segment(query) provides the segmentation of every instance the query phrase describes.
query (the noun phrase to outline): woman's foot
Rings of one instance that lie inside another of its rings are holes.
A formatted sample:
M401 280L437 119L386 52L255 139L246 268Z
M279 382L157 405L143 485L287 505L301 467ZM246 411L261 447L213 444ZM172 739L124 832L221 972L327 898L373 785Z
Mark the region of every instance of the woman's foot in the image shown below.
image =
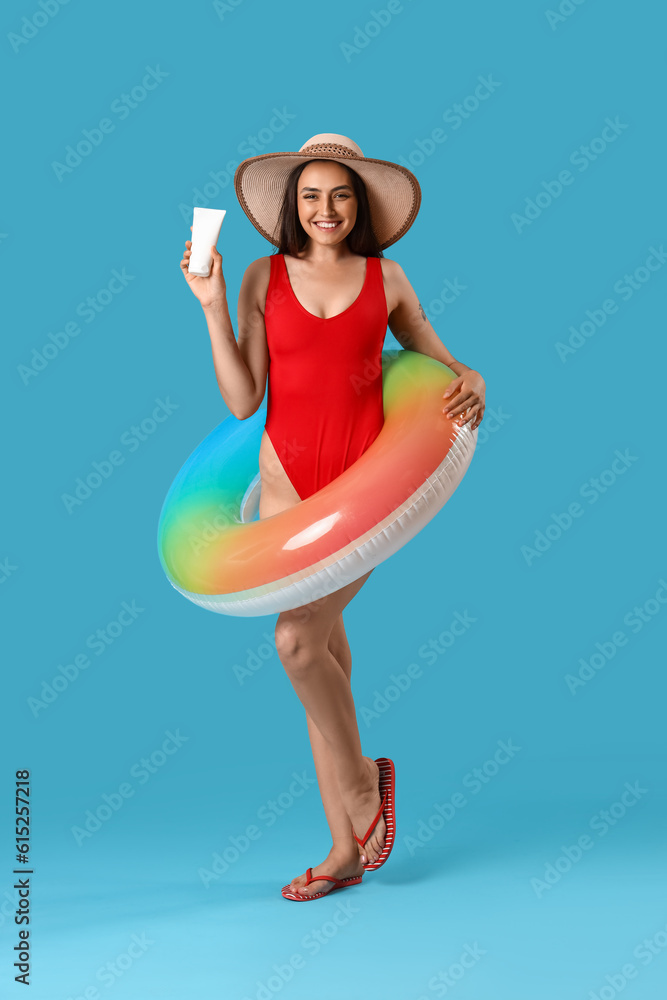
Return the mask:
M312 869L312 875L330 875L336 878L340 879L358 876L363 874L364 868L355 842L351 836L349 848L333 847L324 862ZM305 873L291 880L289 887L291 891L299 892L303 895L311 895L323 892L327 893L335 886L332 881L318 880L306 886L307 877Z
M325 861L312 870L312 875L329 875L341 879L363 874L365 864L377 861L384 846L386 831L384 816L380 817L363 848L357 842L350 831L349 845L340 844L333 846ZM347 796L349 802L348 811L354 832L361 837L366 831L379 810L381 801L379 790L379 767L372 758L363 757L367 770L367 779L362 786ZM290 889L306 895L330 891L334 884L330 881L319 880L305 887L307 877L305 873L290 881Z
M376 762L370 758L363 757L367 768L367 780L362 787L345 796L347 810L352 822L352 826L356 837L364 836L379 810L381 802L379 791L379 768ZM386 834L386 824L382 814L362 847L354 840L363 865L375 862L379 857L384 846Z

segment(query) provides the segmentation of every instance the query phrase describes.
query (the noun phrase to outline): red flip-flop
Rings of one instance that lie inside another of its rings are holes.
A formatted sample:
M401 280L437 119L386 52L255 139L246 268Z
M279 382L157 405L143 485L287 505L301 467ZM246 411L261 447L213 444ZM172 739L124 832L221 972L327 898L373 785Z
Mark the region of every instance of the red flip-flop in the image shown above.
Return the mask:
M316 876L312 876L312 868L308 868L306 873L307 877L305 884L306 886L317 880L325 880L335 882L333 888L324 892L315 893L310 895L304 895L291 891L288 884L281 890L282 896L287 899L297 901L307 901L319 898L328 895L332 892L342 888L361 883L362 879L362 875L341 879L337 879L331 876L322 875Z
M380 809L368 829L363 839L358 838L352 829L353 837L362 848L383 814L384 814L386 829L385 842L381 854L375 862L364 864L364 870L376 870L384 864L392 850L395 838L395 767L393 761L388 758L383 757L375 759L379 769L379 791L381 799Z

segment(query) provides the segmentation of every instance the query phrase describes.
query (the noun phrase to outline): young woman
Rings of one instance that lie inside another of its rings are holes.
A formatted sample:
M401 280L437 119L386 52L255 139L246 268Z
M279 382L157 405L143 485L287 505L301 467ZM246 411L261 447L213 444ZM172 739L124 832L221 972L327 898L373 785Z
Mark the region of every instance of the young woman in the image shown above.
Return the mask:
M202 307L208 324L217 382L228 409L239 419L249 418L261 405L268 384L267 417L259 455L261 481L260 518L272 516L321 489L361 456L378 434L383 424L381 354L387 325L403 347L426 354L450 367L458 376L443 402L443 418L477 427L484 414L485 382L479 373L456 361L438 338L399 263L382 257L382 250L404 234L415 219L421 198L418 182L408 170L391 162L365 158L353 140L336 134L316 134L298 152L265 154L247 159L236 169L235 186L239 201L255 227L278 248L278 254L257 259L246 269L239 294L237 343L229 313L221 255L211 246L213 262L210 277L191 276L187 271L191 242L187 241L180 268ZM373 572L310 604L277 615L276 650L305 711L320 792L333 844L324 862L293 879L281 892L286 899L317 899L339 888L359 882L366 867L378 868L390 851L388 828L380 772L393 762L363 756L350 683L351 657L341 613Z

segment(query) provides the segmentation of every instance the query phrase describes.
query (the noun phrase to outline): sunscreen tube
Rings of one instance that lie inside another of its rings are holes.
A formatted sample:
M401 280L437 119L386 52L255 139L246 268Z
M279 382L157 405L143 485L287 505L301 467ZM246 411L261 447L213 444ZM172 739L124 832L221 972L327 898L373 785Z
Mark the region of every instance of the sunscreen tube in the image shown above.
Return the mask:
M197 276L209 276L211 267L211 247L216 245L226 210L220 210L201 207L194 207L191 246L191 253L188 265L188 272Z

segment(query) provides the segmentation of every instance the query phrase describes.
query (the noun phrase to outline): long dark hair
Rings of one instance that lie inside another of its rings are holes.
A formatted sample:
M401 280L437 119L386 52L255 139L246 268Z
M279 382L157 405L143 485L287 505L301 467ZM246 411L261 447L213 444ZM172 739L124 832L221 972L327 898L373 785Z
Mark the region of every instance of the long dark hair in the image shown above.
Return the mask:
M311 159L299 164L293 168L287 179L285 193L279 215L277 227L280 233L277 253L297 256L307 243L308 237L299 219L297 204L298 181L306 165L315 162L331 162L331 159ZM346 239L350 252L366 257L384 257L372 228L370 207L365 183L359 174L346 164L341 164L348 172L358 205L355 224Z

